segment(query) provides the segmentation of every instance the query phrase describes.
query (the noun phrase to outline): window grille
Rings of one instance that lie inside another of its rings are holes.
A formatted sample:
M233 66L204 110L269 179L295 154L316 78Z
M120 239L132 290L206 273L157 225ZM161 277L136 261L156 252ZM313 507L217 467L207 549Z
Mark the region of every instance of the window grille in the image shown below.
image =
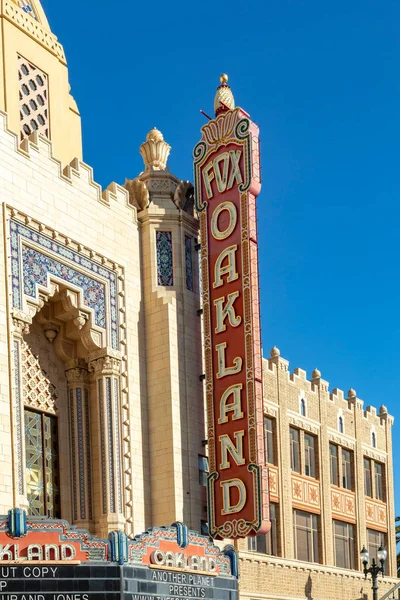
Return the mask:
M18 56L19 99L20 111L20 129L22 138L26 138L35 131L49 139L49 117L48 94L48 78L46 74L21 56Z

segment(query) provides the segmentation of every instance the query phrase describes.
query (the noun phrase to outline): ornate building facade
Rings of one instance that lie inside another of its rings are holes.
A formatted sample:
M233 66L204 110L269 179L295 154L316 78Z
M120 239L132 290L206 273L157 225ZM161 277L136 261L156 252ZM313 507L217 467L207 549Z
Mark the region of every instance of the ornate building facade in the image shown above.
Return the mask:
M92 169L82 161L80 114L70 91L64 50L51 30L38 0L2 0L0 45L4 61L0 61L0 178L2 219L0 253L0 515L17 506L34 518L61 518L102 538L118 528L132 537L148 528L182 521L195 530L204 529L207 517L205 483L207 469L198 255L198 221L193 206L193 185L174 176L167 167L170 148L157 128L150 131L140 149L145 170L121 186L113 182L105 191L94 181ZM388 575L395 576L395 559L391 419L385 408L365 410L355 393L328 392L328 384L316 370L309 382L299 368L292 375L276 348L264 365L265 430L273 527L268 535L237 542L242 572L240 587L243 598L281 600L307 597L330 600L364 598L370 587L363 581L357 552L365 542L372 554L383 541L389 550Z

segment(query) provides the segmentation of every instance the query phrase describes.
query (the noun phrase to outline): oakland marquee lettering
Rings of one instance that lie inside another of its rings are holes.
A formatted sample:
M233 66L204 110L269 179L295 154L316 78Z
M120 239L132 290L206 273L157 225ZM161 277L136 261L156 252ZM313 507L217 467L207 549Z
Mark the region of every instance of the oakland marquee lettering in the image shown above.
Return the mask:
M204 325L210 474L208 480L209 535L216 538L236 538L268 531L268 496L264 452L263 427L261 341L260 337L256 208L255 201L260 189L259 164L258 129L241 109L232 109L219 115L202 128L202 140L195 149L195 188L196 208L200 216L201 233Z

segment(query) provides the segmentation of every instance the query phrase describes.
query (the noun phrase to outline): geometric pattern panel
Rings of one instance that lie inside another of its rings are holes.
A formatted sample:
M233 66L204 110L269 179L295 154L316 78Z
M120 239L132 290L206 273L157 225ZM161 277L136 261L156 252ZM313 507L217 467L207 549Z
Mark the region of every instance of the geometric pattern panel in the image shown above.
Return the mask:
M20 117L20 129L22 138L27 137L36 131L49 139L49 118L48 95L48 79L47 75L21 56L18 56L19 99Z
M57 398L54 385L51 382L47 374L41 367L39 357L35 356L27 343L23 340L22 345L22 384L24 405L50 413L55 414L57 410L56 402Z
M48 286L48 279L52 275L79 288L82 292L85 305L94 311L94 319L96 326L110 330L111 345L116 351L119 347L118 326L117 295L117 274L103 266L54 240L14 220L10 220L11 256L12 289L13 307L23 311L23 300L24 294L31 298L37 298L37 285Z
M33 17L33 18L37 20L37 18L34 10L30 1L31 0L19 0L18 4L23 11Z
M307 506L310 511L311 508L320 509L320 495L319 482L311 481L299 475L292 474L291 480L292 486L292 502L301 505Z
M173 286L173 270L172 247L172 232L168 231L156 231L157 262L158 281L158 285L165 286Z
M193 291L193 271L192 248L192 240L189 236L185 236L185 257L186 279L186 287L189 291Z
M59 480L58 447L57 418L25 409L24 413L25 419L26 470L27 497L29 504L29 511L31 515L54 518L59 516L60 508Z
M350 491L340 490L336 488L331 489L331 506L333 515L341 520L355 522L356 514L356 509L355 494Z

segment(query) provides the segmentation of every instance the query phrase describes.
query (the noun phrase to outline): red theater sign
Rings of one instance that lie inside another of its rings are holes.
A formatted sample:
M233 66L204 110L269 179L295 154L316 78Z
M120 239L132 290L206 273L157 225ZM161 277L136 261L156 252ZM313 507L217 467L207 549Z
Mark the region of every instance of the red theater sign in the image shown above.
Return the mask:
M202 138L194 150L195 167L196 207L200 217L201 231L201 252L206 372L206 390L208 421L208 441L210 472L208 482L209 532L213 538L238 538L269 531L268 492L264 453L261 340L260 335L256 198L261 188L260 175L258 128L241 108L229 109L222 103L217 117L202 128ZM231 90L223 83L219 90Z

